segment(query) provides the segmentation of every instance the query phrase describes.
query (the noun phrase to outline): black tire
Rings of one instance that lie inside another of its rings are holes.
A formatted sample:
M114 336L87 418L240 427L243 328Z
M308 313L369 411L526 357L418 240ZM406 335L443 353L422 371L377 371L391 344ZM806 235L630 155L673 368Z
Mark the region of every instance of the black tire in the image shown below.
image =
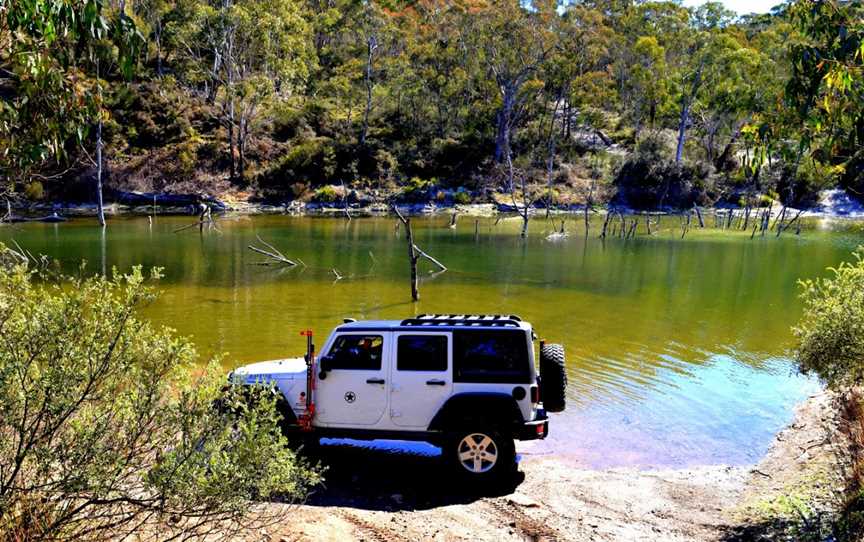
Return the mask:
M546 344L541 347L540 356L540 386L541 400L545 409L549 412L561 412L565 410L566 404L566 396L567 378L564 347L559 344Z
M442 453L447 464L453 474L478 487L506 481L516 470L515 449L513 438L495 429L481 428L452 432L442 448Z

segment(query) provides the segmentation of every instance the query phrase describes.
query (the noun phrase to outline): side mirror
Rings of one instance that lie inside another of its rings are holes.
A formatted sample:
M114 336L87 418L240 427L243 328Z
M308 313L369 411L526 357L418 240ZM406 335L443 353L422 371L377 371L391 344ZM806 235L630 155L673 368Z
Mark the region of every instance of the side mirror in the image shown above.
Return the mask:
M322 356L319 360L319 368L322 373L332 370L332 357L328 355L326 356Z

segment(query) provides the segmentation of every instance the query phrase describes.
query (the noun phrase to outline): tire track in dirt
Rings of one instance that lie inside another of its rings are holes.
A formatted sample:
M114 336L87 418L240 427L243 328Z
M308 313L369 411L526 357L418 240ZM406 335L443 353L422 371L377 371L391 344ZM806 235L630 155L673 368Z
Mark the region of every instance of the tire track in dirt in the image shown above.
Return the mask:
M374 520L370 521L353 513L345 511L339 511L336 515L352 525L353 528L361 535L359 540L367 540L375 542L413 542L413 540L404 536L397 532L382 526L376 524Z
M521 506L504 498L496 498L482 501L491 511L492 519L501 522L515 530L526 540L533 542L558 542L566 539L561 533L542 520L532 517L523 510Z

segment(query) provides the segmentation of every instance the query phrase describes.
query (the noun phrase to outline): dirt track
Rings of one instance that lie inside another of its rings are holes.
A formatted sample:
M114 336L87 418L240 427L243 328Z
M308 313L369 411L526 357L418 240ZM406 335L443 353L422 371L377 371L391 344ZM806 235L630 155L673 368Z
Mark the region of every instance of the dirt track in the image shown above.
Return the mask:
M325 446L323 456L329 468L326 487L319 489L305 505L291 509L285 522L266 533L273 540L459 541L463 540L514 541L564 540L575 541L607 540L612 541L651 540L677 541L763 539L743 526L758 524L764 505L805 479L811 480L815 468L829 476L843 442L837 438L837 425L829 397L823 393L800 406L794 423L780 435L766 458L755 468L709 466L692 469L642 471L635 469L586 470L557 457L522 455L518 477L497 493L481 495L466 487L455 487L436 457L379 451L360 451L338 446ZM824 487L833 487L843 481L825 479Z

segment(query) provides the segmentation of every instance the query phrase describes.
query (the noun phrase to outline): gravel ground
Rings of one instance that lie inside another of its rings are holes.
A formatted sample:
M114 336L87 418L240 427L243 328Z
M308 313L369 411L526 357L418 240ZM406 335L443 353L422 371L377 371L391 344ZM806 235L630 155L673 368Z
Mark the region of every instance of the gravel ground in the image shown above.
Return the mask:
M321 456L328 469L326 486L318 489L306 504L287 508L285 521L257 534L262 538L277 541L358 540L382 541L423 540L553 541L694 541L773 540L780 510L771 505L786 496L797 494L827 511L837 504L838 489L844 486L842 471L836 466L846 449L834 398L825 392L809 399L798 408L794 422L779 434L767 456L755 467L708 466L688 469L645 470L633 469L589 470L562 457L530 455L530 449L521 455L518 474L508 484L490 493L463 486L449 477L436 456L362 449L346 446L323 446Z

